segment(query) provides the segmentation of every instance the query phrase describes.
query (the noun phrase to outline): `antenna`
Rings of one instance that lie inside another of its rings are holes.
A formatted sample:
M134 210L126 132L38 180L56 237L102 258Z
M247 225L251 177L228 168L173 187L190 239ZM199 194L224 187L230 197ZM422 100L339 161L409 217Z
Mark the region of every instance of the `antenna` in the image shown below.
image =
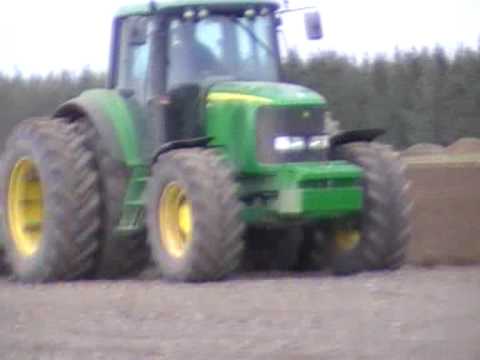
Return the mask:
M154 0L151 0L149 6L150 6L150 10L152 13L156 13L157 12L157 8Z

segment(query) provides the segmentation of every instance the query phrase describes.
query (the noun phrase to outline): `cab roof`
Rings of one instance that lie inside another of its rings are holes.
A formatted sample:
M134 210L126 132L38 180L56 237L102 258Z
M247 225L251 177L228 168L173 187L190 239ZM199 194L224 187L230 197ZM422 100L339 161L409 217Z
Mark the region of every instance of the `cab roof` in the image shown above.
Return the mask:
M168 10L172 10L179 8L201 6L213 6L229 8L230 7L245 7L250 5L255 6L261 5L278 7L279 5L276 0L158 0L156 1L146 2L138 4L124 6L120 8L115 17L123 17L137 15L146 15L152 13L152 3L154 4L157 11Z

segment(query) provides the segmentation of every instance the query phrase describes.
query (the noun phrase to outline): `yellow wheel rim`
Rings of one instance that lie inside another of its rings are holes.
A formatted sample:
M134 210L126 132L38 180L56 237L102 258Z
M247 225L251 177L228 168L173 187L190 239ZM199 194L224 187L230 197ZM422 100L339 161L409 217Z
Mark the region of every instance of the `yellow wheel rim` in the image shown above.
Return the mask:
M335 242L338 249L342 251L348 251L352 250L357 247L360 242L361 238L361 233L357 230L337 230L335 234Z
M30 257L36 253L40 246L42 236L43 218L43 195L40 178L36 167L30 159L26 158L22 158L16 163L10 176L7 201L8 213L8 220L11 237L13 238L17 251L21 256Z
M185 190L179 184L172 182L166 186L162 194L158 210L158 218L162 244L169 254L176 258L180 258L184 256L192 238L193 228L192 206L190 202L187 198Z

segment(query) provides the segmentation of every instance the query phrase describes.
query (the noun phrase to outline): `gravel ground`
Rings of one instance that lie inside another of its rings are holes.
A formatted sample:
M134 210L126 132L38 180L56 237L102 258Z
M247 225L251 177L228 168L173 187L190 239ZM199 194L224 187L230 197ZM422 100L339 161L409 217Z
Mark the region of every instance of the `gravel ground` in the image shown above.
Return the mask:
M110 359L307 359L480 359L480 266L472 267L442 267L434 269L406 268L394 273L365 274L344 278L335 278L327 274L249 274L227 282L196 285L168 283L161 281L84 282L35 286L10 283L6 278L0 279L0 356L1 360L46 359Z

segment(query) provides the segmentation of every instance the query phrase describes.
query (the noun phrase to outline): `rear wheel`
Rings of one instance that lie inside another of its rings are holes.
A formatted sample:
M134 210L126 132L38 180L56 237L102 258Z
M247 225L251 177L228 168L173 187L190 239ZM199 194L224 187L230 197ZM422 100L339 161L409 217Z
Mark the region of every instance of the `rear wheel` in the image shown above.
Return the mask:
M404 166L395 153L388 146L372 143L354 143L341 146L337 151L337 158L349 161L363 168L364 209L360 217L345 220L334 225L332 230L333 244L333 257L332 266L335 273L344 275L366 270L396 269L402 265L405 259L407 244L410 237L410 230L409 215L411 208L411 203L407 197L408 183L406 179Z
M240 217L242 207L238 199L232 174L228 168L214 151L199 149L190 149L186 150L176 150L161 156L153 168L153 176L149 185L148 224L148 241L152 251L153 259L157 265L162 276L170 280L187 281L206 281L219 280L229 275L239 266L243 252L243 235L244 225Z
M75 129L79 136L85 137L88 149L93 152L95 159L95 166L98 172L101 202L101 232L102 238L93 277L99 278L114 279L138 275L146 266L148 261L148 251L146 243L146 232L144 231L130 235L126 238L119 238L114 234L114 230L120 220L123 203L128 183L129 175L128 171L123 164L113 158L103 144L97 131L88 118L81 117L74 121Z
M76 134L72 125L53 120L36 119L22 122L15 129L7 142L0 172L1 202L6 253L7 260L15 278L28 282L39 282L76 279L89 275L93 269L98 248L99 214L98 176L93 167L93 155L84 145L84 138Z

